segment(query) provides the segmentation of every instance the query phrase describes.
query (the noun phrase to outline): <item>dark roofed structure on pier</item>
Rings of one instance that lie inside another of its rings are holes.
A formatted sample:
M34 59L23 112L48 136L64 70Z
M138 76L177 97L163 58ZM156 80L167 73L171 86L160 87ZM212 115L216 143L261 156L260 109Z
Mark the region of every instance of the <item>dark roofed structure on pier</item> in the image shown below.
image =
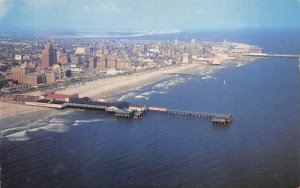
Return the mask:
M46 103L47 103L51 101L50 99L40 99L35 102Z
M77 107L88 107L92 108L94 107L98 109L102 109L111 112L116 112L117 110L126 109L128 108L130 104L126 102L122 101L118 102L104 102L94 101L91 99L87 97L82 97L84 98L70 98L68 105L68 106Z

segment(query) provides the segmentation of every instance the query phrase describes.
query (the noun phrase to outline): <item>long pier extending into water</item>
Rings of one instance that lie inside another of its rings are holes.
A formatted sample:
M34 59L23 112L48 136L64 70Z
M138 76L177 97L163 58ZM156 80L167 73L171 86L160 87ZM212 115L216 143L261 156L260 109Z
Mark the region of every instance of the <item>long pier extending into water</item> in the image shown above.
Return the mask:
M258 53L252 53L248 54L244 54L244 56L248 56L259 57L275 57L290 58L300 58L300 55L294 54L274 54Z
M178 110L168 109L162 106L156 106L152 105L148 106L141 104L131 104L124 101L117 102L95 101L91 99L86 97L80 98L77 96L67 96L62 100L65 96L61 94L49 94L44 97L46 98L38 99L34 99L24 100L24 104L32 106L36 106L43 107L60 109L67 108L75 108L91 110L104 111L110 113L115 114L115 117L128 119L133 118L139 118L148 113L154 113L167 114L177 116L182 116L194 118L198 118L209 119L214 124L226 125L232 123L232 116L229 114L224 114L210 113L191 111ZM59 98L60 100L56 99Z
M147 112L153 113L157 113L173 115L191 117L200 118L204 118L209 119L211 120L213 124L221 124L223 125L230 124L232 120L232 115L228 114L207 113L203 112L188 111L167 109L163 110L155 109L148 109Z

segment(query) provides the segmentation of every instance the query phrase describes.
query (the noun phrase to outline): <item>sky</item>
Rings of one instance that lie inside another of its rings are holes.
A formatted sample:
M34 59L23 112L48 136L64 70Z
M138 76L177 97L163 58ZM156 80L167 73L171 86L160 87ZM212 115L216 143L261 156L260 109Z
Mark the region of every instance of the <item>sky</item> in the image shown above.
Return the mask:
M300 29L300 0L0 0L0 31L16 31L20 30L37 31L58 31L90 32L119 31L157 31L161 32L184 31L197 31L215 29L219 30L226 29L255 28L273 28L278 29L295 28Z

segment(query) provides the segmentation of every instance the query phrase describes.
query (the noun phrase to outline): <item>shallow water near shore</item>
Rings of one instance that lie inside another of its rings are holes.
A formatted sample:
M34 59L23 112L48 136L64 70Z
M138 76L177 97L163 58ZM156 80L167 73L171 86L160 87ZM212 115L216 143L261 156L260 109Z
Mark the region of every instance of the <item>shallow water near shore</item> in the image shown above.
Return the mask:
M300 73L298 67L298 59L274 58L266 58L257 60L244 66L232 66L221 70L207 79L202 79L202 76L179 76L143 87L132 91L132 95L120 96L133 103L152 104L165 106L169 108L207 112L226 113L231 113L234 119L231 125L223 127L217 126L212 126L210 120L174 116L159 114L147 114L141 119L130 120L116 119L112 115L108 115L101 112L76 110L72 113L51 119L52 123L63 122L68 128L66 132L60 133L43 130L27 132L26 136L31 139L18 142L11 142L6 138L2 139L1 153L2 187L298 187L300 182L299 155L300 141L299 136L300 114Z

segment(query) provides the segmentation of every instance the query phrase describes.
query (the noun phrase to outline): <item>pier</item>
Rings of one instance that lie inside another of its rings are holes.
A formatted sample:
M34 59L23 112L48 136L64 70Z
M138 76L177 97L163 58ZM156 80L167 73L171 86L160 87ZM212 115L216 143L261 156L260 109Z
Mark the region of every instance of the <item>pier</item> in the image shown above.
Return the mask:
M274 57L289 58L300 58L300 55L288 54L274 54L258 53L252 53L248 54L244 54L243 56L247 56L260 57Z
M152 113L157 113L173 115L180 116L184 116L188 117L199 118L210 119L213 124L223 125L227 125L231 123L232 121L232 115L228 114L206 113L204 112L184 111L180 110L171 110L164 109L166 110L156 109L149 109L145 112Z
M90 110L104 111L111 114L114 114L116 118L122 118L127 119L136 118L140 118L146 113L157 113L178 116L183 116L193 118L209 119L213 124L222 125L229 125L232 121L232 116L229 114L224 114L210 113L191 111L169 109L163 106L157 106L153 105L147 106L140 104L130 104L124 101L116 102L105 102L95 101L87 97L80 98L77 96L72 95L68 96L62 95L50 95L45 98L34 100L25 100L24 103L26 105L43 107L60 109L67 108L74 108Z

